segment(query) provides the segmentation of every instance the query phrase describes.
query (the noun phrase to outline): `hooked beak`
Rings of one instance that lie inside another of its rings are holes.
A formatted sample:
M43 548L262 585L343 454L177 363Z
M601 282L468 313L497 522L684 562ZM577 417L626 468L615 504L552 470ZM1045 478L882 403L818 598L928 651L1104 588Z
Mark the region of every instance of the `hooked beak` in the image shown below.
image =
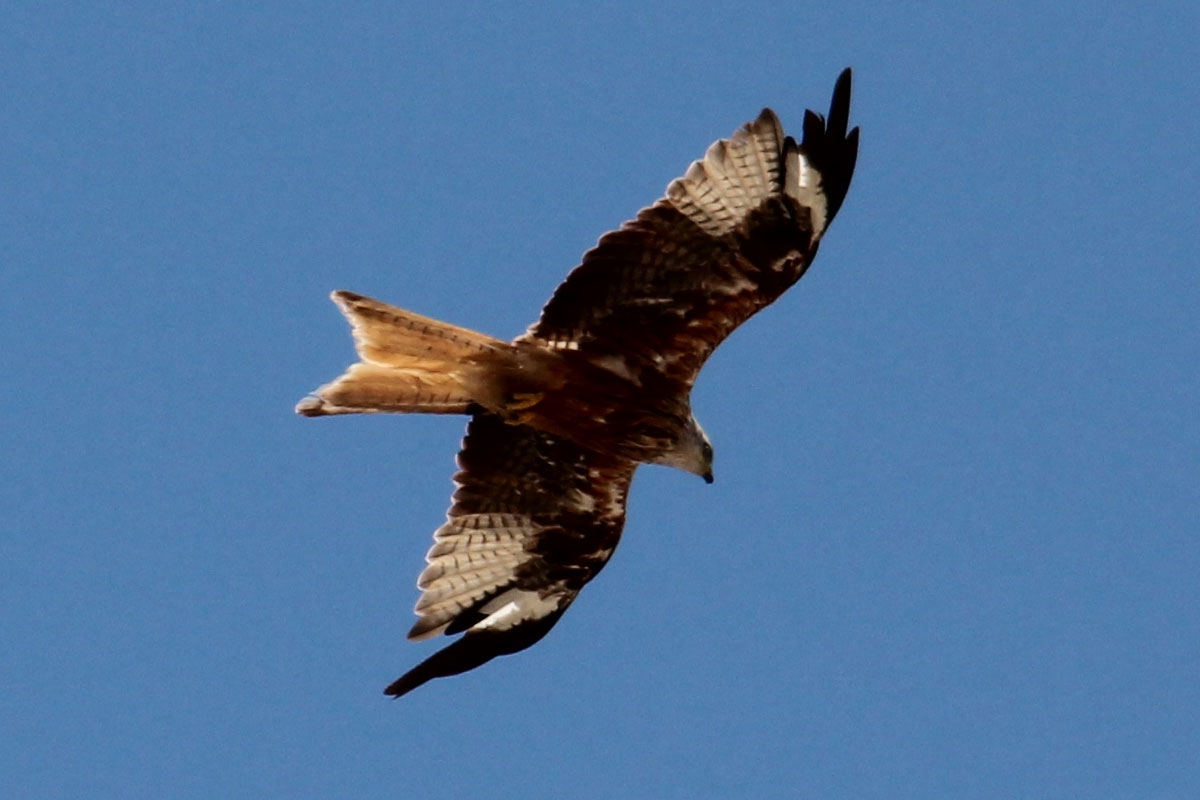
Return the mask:
M711 470L710 470L702 476L706 484L711 484L714 482L714 478L713 474Z

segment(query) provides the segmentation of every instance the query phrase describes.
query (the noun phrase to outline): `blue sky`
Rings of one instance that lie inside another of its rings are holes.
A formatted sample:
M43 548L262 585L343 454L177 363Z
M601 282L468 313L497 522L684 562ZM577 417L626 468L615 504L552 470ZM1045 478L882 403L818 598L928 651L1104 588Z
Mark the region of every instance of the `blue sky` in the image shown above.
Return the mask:
M0 767L12 797L1194 797L1200 794L1200 543L1198 170L1200 17L1193 3L1005 4L727 4L410 4L133 4L120 11L38 4L6 9L0 49L0 370L6 386L0 445ZM507 338L522 331L586 248L653 199L709 145L770 105L796 131L806 107L824 110L838 70L855 68L852 121L863 128L859 170L811 273L716 352L697 385L693 405L717 447L716 484L656 467L638 472L624 540L614 560L538 647L389 702L381 688L438 646L405 643L422 558L447 506L460 418L295 418L292 404L353 360L348 329L326 296L341 287Z

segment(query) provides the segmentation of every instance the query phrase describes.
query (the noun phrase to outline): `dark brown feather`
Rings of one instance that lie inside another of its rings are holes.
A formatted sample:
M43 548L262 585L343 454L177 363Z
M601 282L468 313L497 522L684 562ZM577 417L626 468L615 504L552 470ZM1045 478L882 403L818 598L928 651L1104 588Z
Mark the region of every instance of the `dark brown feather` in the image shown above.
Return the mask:
M512 425L489 413L473 417L458 458L460 470L455 476L456 489L446 523L437 530L418 584L424 593L415 608L420 618L408 636L423 640L440 632L455 633L477 624L504 605L503 597L525 600L532 613L541 614L564 607L605 564L615 548L624 524L626 496L637 462L610 457L523 425ZM525 616L514 614L511 627L529 620Z
M806 117L802 144L783 137L777 117L768 109L729 140L719 142L680 179L669 185L667 195L615 231L604 235L557 290L525 337L599 358L620 357L632 368L669 375L685 393L709 355L738 325L776 299L804 274L847 190L857 154L858 130L846 134L851 74L846 69L835 86L829 121L810 111ZM795 153L821 176L821 189L811 206L789 193L788 153ZM710 213L711 225L694 207L698 196ZM711 199L724 191L724 200Z

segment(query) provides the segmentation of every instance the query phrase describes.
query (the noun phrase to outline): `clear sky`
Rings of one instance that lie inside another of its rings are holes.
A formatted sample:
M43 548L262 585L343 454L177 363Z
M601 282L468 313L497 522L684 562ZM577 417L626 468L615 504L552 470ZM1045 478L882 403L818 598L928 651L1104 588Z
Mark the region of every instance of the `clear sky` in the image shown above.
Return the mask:
M300 3L14 4L0 27L0 662L0 770L10 798L514 797L1194 798L1200 795L1200 367L1198 239L1200 18L1196 3L747 3L732 4ZM347 328L327 294L345 288L506 338L524 330L558 282L597 238L651 202L709 145L770 105L795 132L807 106L823 111L839 69L855 68L852 122L862 126L861 160L847 200L807 277L721 347L698 381L693 404L717 448L716 484L657 467L638 472L621 549L548 638L533 649L390 702L381 688L442 643L405 643L422 558L447 507L461 418L298 418L292 405L354 358Z

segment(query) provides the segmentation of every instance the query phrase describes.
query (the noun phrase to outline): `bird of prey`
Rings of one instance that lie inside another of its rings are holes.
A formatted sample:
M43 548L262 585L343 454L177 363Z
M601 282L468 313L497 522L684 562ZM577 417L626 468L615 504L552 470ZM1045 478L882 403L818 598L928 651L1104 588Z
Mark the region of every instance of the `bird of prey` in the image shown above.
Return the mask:
M451 508L426 557L410 640L465 634L393 682L384 693L398 697L435 678L457 674L539 642L610 558L622 532L627 494L635 469L642 463L669 465L712 481L713 446L691 411L689 396L699 370L716 347L742 322L775 300L805 273L847 192L856 161L859 130L847 130L852 76L847 68L836 81L828 117L806 111L800 143L786 135L770 108L725 140L718 141L665 191L667 195L600 239L552 295L536 323L510 343L345 291L331 295L351 324L359 361L298 404L296 412L306 416L375 412L470 414L460 453Z

